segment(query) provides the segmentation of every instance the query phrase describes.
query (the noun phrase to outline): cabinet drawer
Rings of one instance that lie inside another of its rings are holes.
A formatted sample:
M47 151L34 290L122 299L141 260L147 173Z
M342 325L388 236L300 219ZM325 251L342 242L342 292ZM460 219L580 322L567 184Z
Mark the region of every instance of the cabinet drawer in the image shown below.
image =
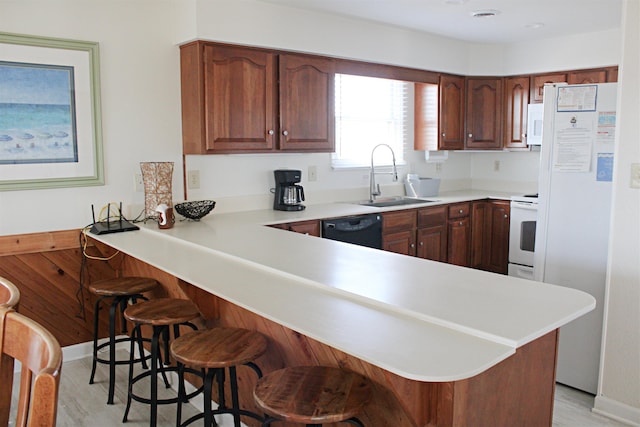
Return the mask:
M418 228L437 226L446 223L447 217L447 206L438 206L429 208L419 209L417 215L417 222Z
M461 218L464 217L469 216L470 210L470 203L467 202L454 204L449 205L449 211L448 215L449 219Z
M383 214L383 232L386 232L400 230L408 230L416 228L416 210L404 210L406 211L388 212Z

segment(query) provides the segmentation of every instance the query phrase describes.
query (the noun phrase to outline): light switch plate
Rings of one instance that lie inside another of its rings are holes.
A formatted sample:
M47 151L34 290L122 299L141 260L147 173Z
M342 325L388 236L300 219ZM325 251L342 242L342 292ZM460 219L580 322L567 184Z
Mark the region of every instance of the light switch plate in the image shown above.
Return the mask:
M199 189L200 187L200 175L199 170L191 170L187 171L187 188L190 189Z
M631 172L630 187L633 188L640 188L640 163L632 163L631 166Z

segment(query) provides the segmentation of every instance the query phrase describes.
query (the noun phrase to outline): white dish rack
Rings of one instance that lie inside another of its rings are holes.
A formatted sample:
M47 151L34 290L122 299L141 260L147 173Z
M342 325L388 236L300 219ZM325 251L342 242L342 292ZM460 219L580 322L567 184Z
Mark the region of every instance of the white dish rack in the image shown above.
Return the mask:
M430 197L437 196L439 192L440 180L439 178L420 177L416 174L408 174L405 183L405 190L408 197Z

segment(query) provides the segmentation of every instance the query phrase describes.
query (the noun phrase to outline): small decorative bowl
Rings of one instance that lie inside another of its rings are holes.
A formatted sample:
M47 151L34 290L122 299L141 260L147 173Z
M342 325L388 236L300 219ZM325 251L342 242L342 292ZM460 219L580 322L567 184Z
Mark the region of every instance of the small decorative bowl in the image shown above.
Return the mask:
M184 217L191 220L198 221L212 211L215 206L216 201L210 200L204 200L200 201L191 201L179 203L174 206L175 211Z

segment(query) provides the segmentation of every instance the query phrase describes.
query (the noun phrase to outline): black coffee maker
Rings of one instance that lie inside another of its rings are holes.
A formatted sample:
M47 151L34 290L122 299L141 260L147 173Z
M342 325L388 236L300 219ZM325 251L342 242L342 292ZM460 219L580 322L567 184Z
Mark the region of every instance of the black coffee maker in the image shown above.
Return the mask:
M293 211L305 210L305 206L301 202L305 200L303 186L297 185L301 180L301 170L280 169L282 170L274 170L275 184L274 210Z

